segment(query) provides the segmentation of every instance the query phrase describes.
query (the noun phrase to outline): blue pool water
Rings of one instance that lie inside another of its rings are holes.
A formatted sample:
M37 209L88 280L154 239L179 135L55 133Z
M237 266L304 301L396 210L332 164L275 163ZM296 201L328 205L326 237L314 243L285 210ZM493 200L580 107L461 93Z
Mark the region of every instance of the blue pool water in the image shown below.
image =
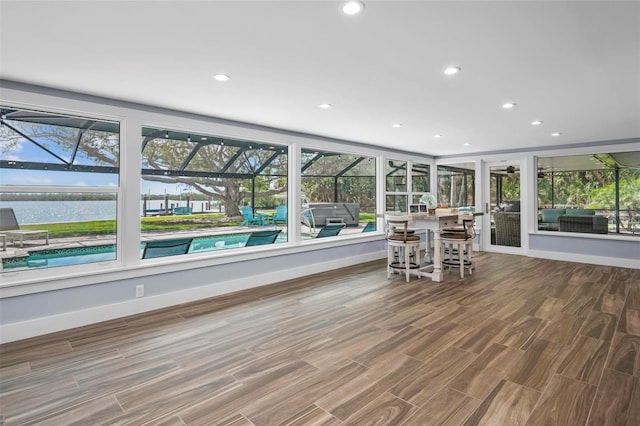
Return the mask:
M42 268L74 265L115 260L116 258L116 247L113 243L109 245L58 249L42 250L30 252L28 256L20 257L6 258L2 260L3 266L3 270L8 270L20 268Z
M109 245L41 250L30 252L28 256L8 258L2 259L3 271L30 268L43 268L76 265L116 260L116 247L114 243ZM237 233L194 238L188 253L198 253L244 247L251 233ZM286 242L286 234L280 234L275 243ZM140 249L141 255L145 245L141 242Z

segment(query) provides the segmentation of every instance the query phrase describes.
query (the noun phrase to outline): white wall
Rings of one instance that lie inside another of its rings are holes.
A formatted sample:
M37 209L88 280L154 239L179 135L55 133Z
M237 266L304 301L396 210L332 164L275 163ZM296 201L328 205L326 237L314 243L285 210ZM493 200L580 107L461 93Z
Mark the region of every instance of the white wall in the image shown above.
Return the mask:
M384 195L383 161L387 158L433 164L433 158L328 139L217 119L4 81L0 81L0 102L4 105L116 120L122 122L121 137L122 155L119 228L119 261L76 268L58 268L26 274L3 273L0 288L0 343L8 342L254 287L385 257L385 243L382 234L363 235L326 242L317 241L300 245L294 225L293 242L266 250L258 248L252 252L193 255L183 260L162 259L155 262L141 262L137 248L140 238L138 203L140 198L140 126L145 125L290 145L291 165L289 199L297 199L300 184L291 180L300 164L296 154L301 146L361 152L378 157L378 207L382 212ZM640 268L640 240L627 237L546 235L535 230L531 212L526 220L528 243L521 255ZM535 156L534 152L514 152L439 159L441 163L476 161L476 205L480 212L485 201L481 189L482 184L481 162L513 158L523 161L531 169ZM544 155L568 155L601 151L604 145L607 151L640 150L640 139L618 144L606 143L544 151ZM526 179L524 206L535 206L535 179ZM145 285L145 297L135 299L135 285ZM127 211L126 205L136 206L134 215Z
M259 286L386 257L384 238L380 232L320 241L299 242L299 223L290 222L290 241L273 247L258 247L250 251L194 254L179 260L164 258L142 261L139 257L140 228L139 223L141 126L145 125L227 137L289 145L290 176L289 199L298 199L300 188L297 178L300 167L300 147L312 147L376 156L380 165L386 154L395 159L416 159L425 163L433 163L433 158L352 143L162 109L10 82L2 81L0 87L0 102L7 106L115 120L121 122L121 184L118 190L118 261L101 264L18 272L3 272L0 288L0 343L12 341L240 290ZM145 297L135 299L135 285L145 285ZM382 199L384 177L380 174L378 200ZM298 206L291 205L290 215L299 217ZM126 206L136 206L134 215Z

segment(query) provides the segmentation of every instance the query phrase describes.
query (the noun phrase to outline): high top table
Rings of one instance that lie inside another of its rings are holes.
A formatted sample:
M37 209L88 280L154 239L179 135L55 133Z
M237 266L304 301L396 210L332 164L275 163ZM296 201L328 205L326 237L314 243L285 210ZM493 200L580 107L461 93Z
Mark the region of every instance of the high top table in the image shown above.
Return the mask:
M424 259L425 266L418 267L418 277L431 277L432 281L437 282L442 282L442 266L441 251L440 230L456 226L458 223L458 214L427 215L423 214L411 214L413 225L423 227L426 231L426 247ZM430 231L434 231L434 253L433 260L431 257Z

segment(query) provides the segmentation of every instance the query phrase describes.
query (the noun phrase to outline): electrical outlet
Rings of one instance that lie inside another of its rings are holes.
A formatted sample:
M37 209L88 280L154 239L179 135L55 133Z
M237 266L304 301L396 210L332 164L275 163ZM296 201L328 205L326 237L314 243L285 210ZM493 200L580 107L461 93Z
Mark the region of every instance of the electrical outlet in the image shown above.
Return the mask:
M137 285L135 288L135 297L138 298L143 297L144 295L144 285Z

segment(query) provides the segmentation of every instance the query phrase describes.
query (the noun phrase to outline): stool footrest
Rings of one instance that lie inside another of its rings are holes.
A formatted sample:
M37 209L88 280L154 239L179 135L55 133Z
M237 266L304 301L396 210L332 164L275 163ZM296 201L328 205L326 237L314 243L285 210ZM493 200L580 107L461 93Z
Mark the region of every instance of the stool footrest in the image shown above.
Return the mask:
M404 263L400 262L393 262L389 264L389 267L396 269L406 269L406 267ZM415 269L419 268L419 265L416 263L410 262L409 264L409 268L411 269Z
M449 266L458 267L460 266L460 262L459 259L444 259L441 264ZM464 262L464 266L471 266L472 264L473 263L465 259Z

